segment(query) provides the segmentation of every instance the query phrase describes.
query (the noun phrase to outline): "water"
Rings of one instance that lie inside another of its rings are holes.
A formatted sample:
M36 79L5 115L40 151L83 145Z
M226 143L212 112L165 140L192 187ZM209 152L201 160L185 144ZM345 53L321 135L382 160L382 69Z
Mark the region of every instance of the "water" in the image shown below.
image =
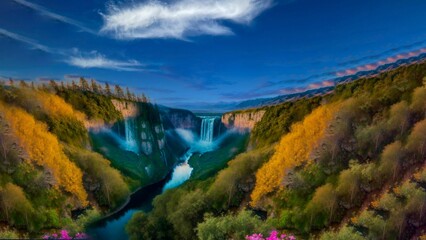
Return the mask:
M211 116L201 116L200 118L202 119L200 135L200 140L206 142L210 143L213 142L214 129L214 125L216 118L217 117Z
M149 212L152 208L152 202L155 197L165 191L179 186L190 179L193 168L187 163L194 153L203 153L213 151L218 148L219 145L226 136L226 134L214 140L214 122L217 117L202 117L202 122L200 138L192 132L184 129L176 129L176 131L187 144L191 147L180 159L182 163L176 166L171 174L163 180L159 182L141 189L131 195L129 203L117 212L99 222L88 231L89 235L96 239L114 240L119 239L128 239L128 236L124 228L135 212L140 211ZM134 120L125 119L125 137L124 139L111 131L108 132L120 143L121 147L129 151L137 151L137 144L135 138L135 131Z
M106 127L104 127L94 130L91 131L96 132L102 132L107 134L119 145L121 149L139 154L139 149L137 141L135 135L136 137L136 130L137 132L136 126L135 119L128 118L124 120L125 132L124 137L120 134L117 133L111 129Z
M159 182L143 188L131 195L129 203L122 209L98 223L89 230L88 234L95 239L112 240L121 240L128 239L128 235L125 231L125 227L135 213L138 211L150 212L152 208L152 200L166 190L178 187L189 179L193 168L189 167L188 161L192 155L192 153L189 149L188 152L180 159L185 161L175 167L172 174L167 176L166 178Z
M172 178L166 184L163 189L163 191L170 189L175 188L179 186L188 180L191 176L193 169L188 163L189 160L193 154L190 149L183 157L184 162L178 165L174 170L172 174Z
M123 240L128 239L128 235L125 231L125 227L129 220L130 220L134 213L141 210L145 212L149 212L152 208L152 202L154 198L158 195L162 193L164 186L170 179L170 175L163 180L157 183L150 185L139 190L131 195L129 203L125 207L121 209L117 212L106 218L97 223L89 229L88 233L91 237L95 239L110 240Z
M124 149L128 151L132 151L133 152L138 153L139 149L138 150L138 145L136 140L136 136L135 119L131 118L127 118L124 120L125 128L125 143L123 146Z

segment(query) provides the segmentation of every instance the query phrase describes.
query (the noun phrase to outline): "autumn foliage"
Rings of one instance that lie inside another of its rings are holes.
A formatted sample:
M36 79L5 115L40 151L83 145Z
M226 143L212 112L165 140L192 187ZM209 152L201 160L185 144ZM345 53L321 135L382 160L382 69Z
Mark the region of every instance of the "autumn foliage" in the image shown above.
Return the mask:
M299 166L308 161L313 150L317 145L319 141L324 134L329 122L332 118L336 108L336 105L326 105L319 107L315 110L302 121L293 125L291 131L281 139L280 143L276 146L276 151L271 160L264 165L256 174L256 185L251 195L252 200L251 204L254 206L266 195L280 188L282 185L283 180L289 170L295 167Z
M35 120L34 117L23 110L15 107L9 107L0 103L0 111L5 119L9 124L14 135L18 138L21 145L28 153L31 161L32 161L37 165L43 167L51 172L54 180L52 184L57 188L61 188L75 196L82 205L87 205L87 194L83 186L82 179L82 172L74 163L70 161L64 153L60 144L56 136L48 132L46 125Z

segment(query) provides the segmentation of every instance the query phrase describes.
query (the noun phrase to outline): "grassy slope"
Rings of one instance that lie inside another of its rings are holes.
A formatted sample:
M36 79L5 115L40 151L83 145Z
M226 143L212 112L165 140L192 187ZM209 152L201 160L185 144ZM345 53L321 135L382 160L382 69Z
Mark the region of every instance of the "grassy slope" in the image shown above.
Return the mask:
M248 140L248 134L241 135L239 134L233 134L226 138L221 145L218 150L200 155L201 154L194 154L189 161L189 163L194 169L192 174L191 179L205 179L214 175L221 169L225 168L227 166L227 162L232 159L237 155L245 150Z

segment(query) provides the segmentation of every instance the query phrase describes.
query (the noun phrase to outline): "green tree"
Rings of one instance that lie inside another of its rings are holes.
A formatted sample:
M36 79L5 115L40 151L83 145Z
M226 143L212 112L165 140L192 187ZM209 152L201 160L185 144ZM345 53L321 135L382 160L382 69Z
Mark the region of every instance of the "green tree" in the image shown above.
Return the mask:
M79 83L81 90L85 91L89 91L90 89L89 85L87 80L82 77L81 77L79 81Z
M105 86L105 93L107 96L111 96L112 94L110 87L110 86L106 81Z
M114 89L115 97L122 99L125 97L124 93L122 89L119 85L115 85Z
M402 147L402 143L399 141L395 141L395 142L386 146L382 153L379 168L379 172L382 176L383 179L386 179L390 177L394 180L396 177L401 165L401 162L404 157L404 151Z
M266 227L264 227L265 223L258 217L253 215L254 214L250 211L243 210L236 215L227 215L220 217L215 217L211 215L206 215L202 223L198 224L197 229L197 235L199 239L204 240L211 240L234 239L244 239L247 235L258 232L263 232Z
M14 214L18 214L18 217L23 217L25 222L27 226L29 225L30 215L33 210L32 206L30 202L26 197L24 191L18 186L12 183L8 183L1 189L0 196L1 194L2 206L3 212L5 213L6 217L9 221L15 222L21 220L18 218L13 216Z
M94 79L91 79L91 91L95 93L100 93L100 90L98 85Z
M314 218L321 219L321 214L326 214L327 218L319 224L325 225L333 220L333 215L336 209L337 199L338 201L337 194L332 184L328 183L318 188L317 188L312 199L308 204L306 208L307 213L310 218L310 225L312 225Z

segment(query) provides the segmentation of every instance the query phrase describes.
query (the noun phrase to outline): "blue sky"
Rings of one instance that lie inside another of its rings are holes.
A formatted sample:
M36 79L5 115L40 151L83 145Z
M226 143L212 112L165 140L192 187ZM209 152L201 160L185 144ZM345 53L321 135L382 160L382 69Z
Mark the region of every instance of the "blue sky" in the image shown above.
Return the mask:
M0 77L29 80L48 79L66 80L79 76L131 87L136 92L144 92L157 102L165 105L183 107L196 103L200 105L221 102L234 102L253 98L268 97L330 85L333 78L367 69L402 58L426 52L426 19L424 15L426 1L422 0L211 0L168 0L148 1L128 0L112 1L90 0L0 0Z

